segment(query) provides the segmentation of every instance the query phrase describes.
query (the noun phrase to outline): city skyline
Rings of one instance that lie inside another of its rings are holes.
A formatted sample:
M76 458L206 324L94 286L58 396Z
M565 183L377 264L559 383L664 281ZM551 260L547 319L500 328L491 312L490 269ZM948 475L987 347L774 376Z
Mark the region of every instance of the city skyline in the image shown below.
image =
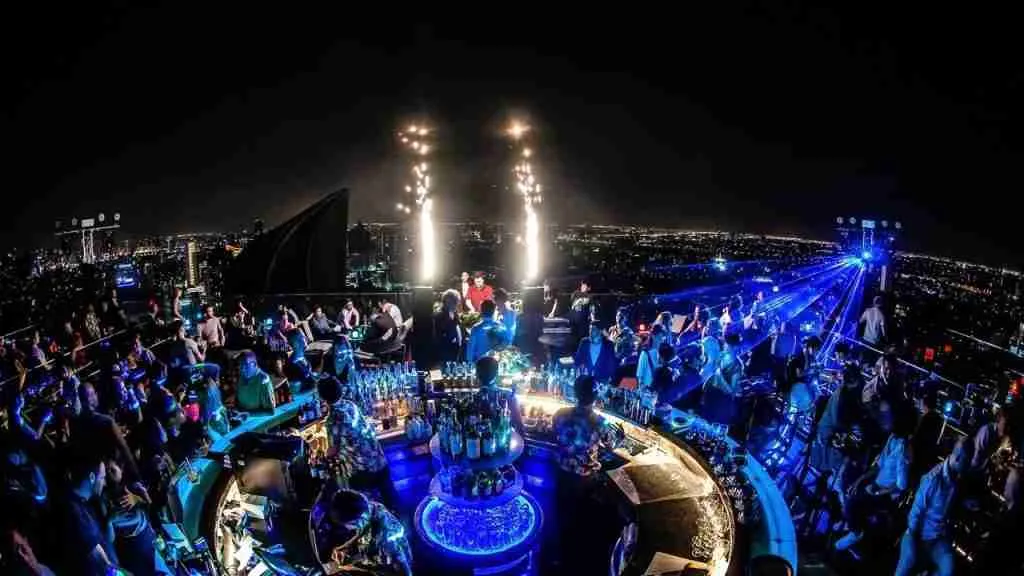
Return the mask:
M83 10L80 22L43 30L29 7L23 31L48 41L18 64L8 119L19 146L11 177L24 190L15 201L16 222L3 232L3 245L24 244L49 234L54 219L103 210L124 212L126 227L159 233L233 228L255 215L273 225L331 190L346 186L353 192L352 221L389 216L400 197L405 171L393 134L409 119L425 118L439 130L434 171L438 219L484 218L520 207L511 186L513 161L499 128L512 116L522 115L536 128L536 165L547 190L541 221L640 224L828 237L835 215L852 214L904 221L906 249L1021 266L1013 211L997 210L1003 190L1019 189L1021 148L1008 134L1018 120L1019 90L1003 72L999 55L1013 53L997 33L951 61L948 47L903 39L899 24L914 15L893 13L891 23L837 10L797 7L693 14L679 26L621 22L583 26L542 18L524 29L510 21L478 28L453 25L441 13L416 21L339 27L331 19L284 12L212 10L202 23L169 7ZM188 46L177 40L188 29Z

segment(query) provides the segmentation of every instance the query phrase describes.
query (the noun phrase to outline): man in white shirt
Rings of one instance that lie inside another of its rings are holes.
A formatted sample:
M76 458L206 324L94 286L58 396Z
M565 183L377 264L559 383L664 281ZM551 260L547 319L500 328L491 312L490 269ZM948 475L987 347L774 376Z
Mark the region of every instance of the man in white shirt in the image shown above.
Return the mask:
M460 289L461 301L467 310L470 312L474 311L473 306L469 299L470 279L468 272L463 271L460 276Z
M394 321L397 328L400 330L403 324L403 318L402 313L398 306L386 299L382 298L380 302L380 307L382 312L390 315Z
M207 351L213 349L222 347L226 341L225 334L221 320L215 314L213 306L209 305L204 308L204 319L199 326L199 334L200 341L205 347Z
M886 335L886 327L885 318L881 308L882 304L882 300L881 296L875 296L873 300L873 306L865 310L862 315L859 322L864 325L863 336L863 340L872 346L876 346L883 341Z
M339 323L347 330L351 330L357 327L360 321L360 316L359 312L355 307L353 302L350 298L346 302L339 316Z

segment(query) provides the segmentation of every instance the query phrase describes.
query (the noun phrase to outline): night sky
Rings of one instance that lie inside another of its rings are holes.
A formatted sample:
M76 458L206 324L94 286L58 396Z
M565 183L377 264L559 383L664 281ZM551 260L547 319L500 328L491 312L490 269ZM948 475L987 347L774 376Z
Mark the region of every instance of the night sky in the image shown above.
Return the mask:
M153 233L237 229L258 215L275 224L340 185L351 188L353 218L392 218L404 172L393 131L411 120L426 118L438 129L440 151L434 162L441 218L518 219L516 196L508 190L510 155L499 129L514 113L531 122L545 194L545 218L563 223L638 223L757 232L787 232L829 238L836 215L873 216L905 223L904 247L999 264L1024 265L1024 248L1011 198L1024 190L1022 40L1009 13L932 12L935 7L898 13L892 5L848 12L774 1L771 5L698 12L671 5L630 14L633 5L483 4L456 11L410 11L399 4L340 4L336 11L262 8L254 3L185 12L178 3L161 8L43 5L6 13L4 134L9 145L6 188L17 218L1 232L4 246L47 240L55 219L119 209L127 231Z

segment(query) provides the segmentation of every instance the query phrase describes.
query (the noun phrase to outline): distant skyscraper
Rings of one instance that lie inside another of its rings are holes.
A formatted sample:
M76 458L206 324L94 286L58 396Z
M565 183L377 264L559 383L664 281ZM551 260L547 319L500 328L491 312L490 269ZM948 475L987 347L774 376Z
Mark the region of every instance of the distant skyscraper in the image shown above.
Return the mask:
M260 218L253 218L253 235L256 236L262 235L264 231L264 221Z
M187 259L186 264L187 282L189 287L197 286L199 278L198 245L196 241L190 240L187 244Z

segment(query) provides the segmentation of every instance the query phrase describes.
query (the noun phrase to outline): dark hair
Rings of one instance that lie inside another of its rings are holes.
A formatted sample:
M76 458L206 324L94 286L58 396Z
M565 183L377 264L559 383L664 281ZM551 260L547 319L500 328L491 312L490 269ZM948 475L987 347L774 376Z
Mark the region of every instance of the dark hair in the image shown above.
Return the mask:
M317 386L317 390L319 397L329 404L333 405L339 401L342 397L342 390L339 382L336 378L330 377L319 379Z
M895 401L890 403L892 408L893 422L892 433L898 437L905 438L910 436L914 431L917 421L917 416L912 405L908 402L904 401Z
M595 382L593 377L588 375L581 375L574 381L574 390L577 400L577 405L587 406L592 405L595 400Z
M842 378L844 383L857 382L861 382L863 378L861 371L856 365L848 365L843 369Z
M499 364L495 358L488 356L484 356L477 360L475 365L478 381L483 385L488 385L495 380L498 374Z
M667 343L662 343L658 349L658 354L660 359L664 362L671 360L675 355L675 349L671 344Z
M102 459L93 449L79 444L77 447L69 452L70 457L68 464L68 476L73 486L77 486L92 473L98 474Z
M724 335L724 340L726 344L734 348L740 345L741 341L740 335L736 332L729 332Z
M834 350L835 354L840 354L849 355L850 351L850 345L846 342L840 342L835 345Z
M508 292L503 288L497 288L493 293L494 300L508 300L509 296Z
M651 326L651 336L658 335L663 335L667 334L667 328L662 324L655 324Z
M882 296L880 295L875 295L873 299L873 305L876 306L881 306L883 302Z
M488 317L493 315L496 310L496 306L493 300L484 300L481 304L480 311L481 317Z
M934 387L930 387L921 395L921 400L923 405L930 410L936 410L938 403L938 392Z

